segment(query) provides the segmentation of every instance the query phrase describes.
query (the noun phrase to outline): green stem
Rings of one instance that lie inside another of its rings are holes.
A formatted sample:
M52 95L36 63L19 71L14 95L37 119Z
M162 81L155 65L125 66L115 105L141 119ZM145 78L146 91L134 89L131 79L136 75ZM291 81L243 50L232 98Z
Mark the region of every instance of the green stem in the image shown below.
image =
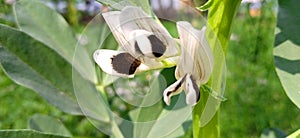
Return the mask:
M241 0L214 0L212 5L209 10L208 17L208 24L215 34L219 40L223 49L224 53L226 53L226 51L229 39L231 34L232 24L234 20L234 18L238 10Z
M211 80L206 84L221 95L223 84L222 86L224 80L223 76L226 71L225 64L225 57L226 51L231 33L232 24L237 11L241 0L211 0L212 3L209 9L208 18L208 23L207 36L209 44L210 44L214 54L214 69L212 73ZM200 120L201 116L204 111L205 107L208 107L207 102L211 95L206 91L208 90L201 87L201 98L199 103L194 107L193 112L193 137L198 138L220 138L220 127L219 123L220 123L219 117L220 109L210 109L216 111L212 118L205 126L201 127L201 123ZM218 105L218 99L214 99L212 103Z

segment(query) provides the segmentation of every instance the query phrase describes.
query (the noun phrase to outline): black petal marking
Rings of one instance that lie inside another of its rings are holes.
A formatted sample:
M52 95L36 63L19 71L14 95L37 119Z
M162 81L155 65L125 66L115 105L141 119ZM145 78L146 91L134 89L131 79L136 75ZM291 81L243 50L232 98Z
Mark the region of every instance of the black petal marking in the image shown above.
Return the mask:
M196 92L196 98L197 96L196 101L198 102L200 98L200 91L198 85L197 85L195 80L194 80L192 76L190 76L193 86L193 87Z
M134 47L137 53L141 53L142 55L142 51L141 51L137 42L136 40L135 43Z
M185 80L186 75L185 75L178 84L179 85L175 85L177 86L173 89L174 90L168 91L166 95L169 97L169 95L177 91L181 86Z
M148 36L148 38L150 41L152 49L152 54L156 57L160 57L165 53L166 49L166 47L160 39L158 39L155 35L152 35Z
M111 58L112 62L113 69L117 72L119 73L131 75L135 73L136 69L138 68L141 63L142 62L136 59L131 55L128 53L121 53L117 55L116 55Z

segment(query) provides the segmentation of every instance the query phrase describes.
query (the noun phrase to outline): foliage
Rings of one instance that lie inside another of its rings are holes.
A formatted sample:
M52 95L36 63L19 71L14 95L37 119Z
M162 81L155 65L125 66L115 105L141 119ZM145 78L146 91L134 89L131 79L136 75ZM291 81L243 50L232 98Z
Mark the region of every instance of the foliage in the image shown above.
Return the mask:
M18 138L20 137L25 138L39 137L40 138L68 138L68 137L56 135L46 133L42 132L40 132L32 130L25 129L23 130L0 130L0 135L1 137Z
M225 137L258 137L262 133L264 129L271 128L277 128L283 130L287 134L291 133L299 128L299 109L293 105L285 94L276 75L274 68L273 50L274 34L274 29L276 25L276 15L272 7L274 7L274 3L267 3L263 5L261 16L255 17L251 17L248 12L247 5L242 5L233 26L233 39L229 44L227 56L227 65L228 69L227 78L227 82L226 93L227 100L221 106L221 134Z
M287 1L279 0L279 9L277 25L275 46L274 49L274 54L276 69L276 71L279 77L283 87L285 90L288 97L292 100L294 104L296 104L299 109L300 107L300 87L299 83L300 77L300 58L299 54L300 50L300 41L299 37L300 31L294 28L300 28L299 22L300 18L299 14L296 11L298 7L294 5L300 4L300 2L295 0Z
M275 20L273 11L262 11L262 16L253 18L246 14L244 18L237 18L234 24L233 34L239 34L236 41L232 41L227 48L231 32L231 28L240 0L211 0L202 8L209 8L208 23L212 29L208 37L214 51L215 63L215 69L211 79L207 86L223 94L225 66L225 54L229 64L227 92L226 96L230 99L222 105L221 119L219 118L218 103L208 110L217 112L211 122L201 122L201 114L207 112L204 107L210 96L206 87L201 87L202 92L201 101L194 109L192 120L188 113L192 110L185 106L183 93L175 98L179 103L167 107L160 101L150 107L138 107L123 102L118 95L115 85L120 85L125 90L130 87L130 82L138 82L144 86L150 83L149 96L134 99L141 104L151 102L155 98L159 97L164 88L176 80L173 75L175 68L165 69L161 71L159 76L151 77L156 72L150 72L138 75L133 79L114 79L95 68L91 55L100 46L111 49L116 49L117 45L108 28L98 16L79 35L74 32L77 28L76 17L71 27L62 16L38 1L21 0L14 5L14 11L17 28L14 28L0 24L0 61L6 75L19 84L33 90L64 113L52 108L45 110L34 102L30 102L30 106L37 107L47 115L34 115L29 122L29 130L8 130L0 131L0 137L25 137L31 135L42 137L70 137L77 134L89 134L104 137L95 130L91 132L92 124L105 133L114 137L155 137L159 136L172 137L190 137L192 129L194 137L220 137L220 122L222 136L229 137L259 136L263 129L268 128L278 127L289 133L299 128L299 109L291 108L291 104L285 96L275 75L272 56L273 31L275 26ZM295 104L299 106L298 96L290 96L298 94L298 85L292 85L299 80L298 62L299 57L297 53L299 42L297 36L298 32L292 29L299 28L299 24L286 25L284 21L295 22L299 20L294 12L296 0L292 1L279 1L279 17L278 24L279 30L277 36L274 50L276 67L284 89ZM128 5L141 6L147 13L152 14L148 1L128 0L98 0L98 1L115 9L119 10ZM176 33L175 26L166 21L161 21L168 30ZM10 81L0 75L0 84L12 84ZM12 105L23 104L6 99L3 103ZM7 115L9 111L5 108L0 108L0 115ZM22 87L15 86L19 93L29 90ZM65 114L81 115L78 117L71 117ZM73 12L68 18L71 18L77 13ZM0 89L1 92L12 88ZM23 107L11 107L19 110ZM217 37L221 42L214 41ZM15 127L25 127L23 124ZM66 128L59 120L65 123ZM276 107L276 109L271 108L270 105ZM3 10L8 10L6 5ZM0 122L0 128L4 125ZM5 124L4 128L10 128ZM55 115L50 114L53 110ZM273 9L270 7L262 9ZM165 124L169 125L166 129ZM27 117L29 113L25 112ZM31 95L27 93L23 95Z
M54 134L62 136L71 137L73 137L72 136L68 130L60 121L55 119L55 118L45 115L35 114L37 115L32 116L32 117L29 121L29 128L34 130L42 132L46 132L50 134ZM48 123L45 123L46 122Z

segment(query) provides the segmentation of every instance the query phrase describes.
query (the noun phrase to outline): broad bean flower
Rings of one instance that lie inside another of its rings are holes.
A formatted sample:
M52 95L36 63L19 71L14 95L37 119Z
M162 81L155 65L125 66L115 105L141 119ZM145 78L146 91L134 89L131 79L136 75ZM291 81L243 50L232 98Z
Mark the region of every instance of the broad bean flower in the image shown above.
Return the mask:
M186 103L190 105L195 105L200 98L200 93L199 88L201 84L205 84L209 79L212 71L213 65L213 55L210 47L206 39L205 35L206 27L204 27L200 30L195 29L190 23L183 21L179 21L181 22L177 22L177 27L180 40L181 47L181 51L180 60L176 68L175 75L178 80L167 88L165 90L163 94L165 103L168 105L170 104L171 100L170 100L172 96L180 93L184 89L186 96Z
M166 67L165 63L169 61L177 63L175 74L177 81L163 91L164 102L168 105L170 105L172 96L178 94L183 90L186 92L186 103L190 105L195 105L198 101L200 97L200 93L199 88L201 84L205 84L209 79L213 65L213 55L205 36L205 26L200 30L195 29L190 23L182 21L177 22L177 26L181 50L177 50L177 43L175 39L171 37L167 30L152 17L146 14L141 8L129 6L120 11L115 11L107 12L102 14L118 43L122 49L118 51L118 50L101 49L94 52L94 59L103 71L109 74L122 77L133 77L136 73L153 69L162 68ZM179 54L179 62L169 57L178 57Z
M134 77L135 73L157 68L161 68L165 66L163 60L169 57L175 56L178 52L176 42L162 25L158 23L150 16L145 13L142 9L138 7L129 6L120 11L115 11L107 12L102 14L111 31L122 49L122 51L110 50L106 49L102 49L95 51L94 55L94 59L104 72L113 75L123 77Z

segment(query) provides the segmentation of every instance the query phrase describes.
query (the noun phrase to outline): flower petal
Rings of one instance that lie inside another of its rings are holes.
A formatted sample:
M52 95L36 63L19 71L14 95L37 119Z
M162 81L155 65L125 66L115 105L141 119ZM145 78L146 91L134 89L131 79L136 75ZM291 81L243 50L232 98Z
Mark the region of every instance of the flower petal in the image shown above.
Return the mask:
M186 102L188 105L192 105L192 106L196 104L199 101L200 97L200 92L199 87L196 82L190 74L187 74L186 77L185 83L184 90L186 94Z
M157 38L154 34L148 31L144 30L135 30L129 33L131 34L129 35L131 47L134 47L135 52L139 53L150 58L158 58L162 56L165 52L166 51L166 47L161 40Z
M135 30L144 30L150 32L152 32L166 47L167 48L165 53L163 55L167 57L177 55L178 51L176 46L176 42L171 36L165 28L160 24L154 20L154 17L152 17L146 14L140 7L128 6L121 11L122 12L120 16L119 15L119 19L121 26L121 27L125 34L128 34Z
M204 27L200 30L195 29L190 23L183 21L179 21L181 22L177 22L178 33L180 38L181 48L181 58L178 65L176 69L176 77L179 78L187 73L193 75L193 77L197 83L203 84L207 82L209 78L212 71L213 65L213 55L210 47L206 39L205 32L206 28Z
M102 15L110 29L115 38L118 43L123 49L124 50L132 54L134 54L134 51L130 46L129 40L127 35L123 31L121 27L120 21L119 19L121 12L119 11L109 11L111 12L106 12L102 14Z
M130 78L134 77L134 74L139 66L141 65L141 61L135 58L128 53L123 51L118 51L103 49L99 50L96 50L94 53L94 59L95 61L100 67L103 71L109 74L122 77L130 77Z
M164 101L167 105L170 105L171 99L171 97L178 94L182 91L182 87L184 84L184 83L186 76L183 77L179 79L174 83L165 89L163 93Z

